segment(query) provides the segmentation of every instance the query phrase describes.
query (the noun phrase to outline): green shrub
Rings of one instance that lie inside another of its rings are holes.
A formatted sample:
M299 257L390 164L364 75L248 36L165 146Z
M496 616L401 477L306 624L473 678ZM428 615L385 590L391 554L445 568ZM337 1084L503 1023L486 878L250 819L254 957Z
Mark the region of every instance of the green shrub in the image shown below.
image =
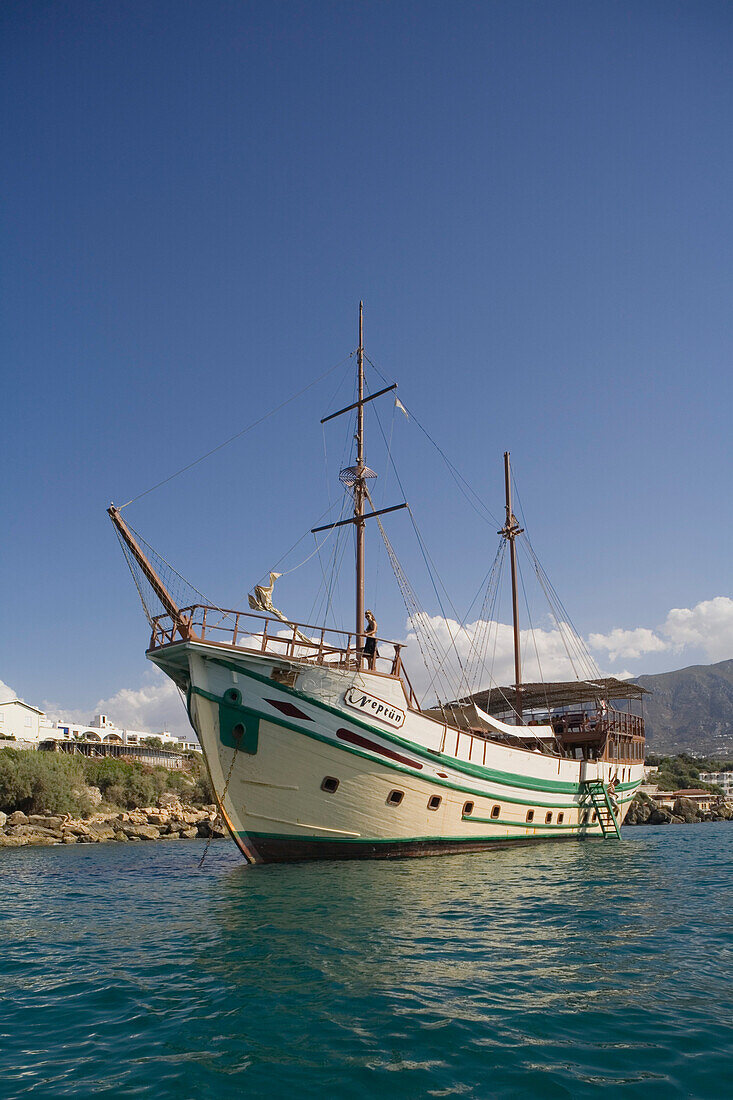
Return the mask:
M90 812L92 804L85 790L86 780L83 766L79 760L28 750L15 750L3 748L0 752L0 809L7 813L20 810L26 813L42 813L83 815Z
M89 786L98 787L106 805L128 810L156 804L162 793L173 792L186 804L197 806L213 803L214 797L201 754L191 754L187 757L188 771L174 771L110 757L90 758L46 752L0 748L0 809L7 813L20 809L25 812L68 813L79 816L89 813L93 807L85 788Z

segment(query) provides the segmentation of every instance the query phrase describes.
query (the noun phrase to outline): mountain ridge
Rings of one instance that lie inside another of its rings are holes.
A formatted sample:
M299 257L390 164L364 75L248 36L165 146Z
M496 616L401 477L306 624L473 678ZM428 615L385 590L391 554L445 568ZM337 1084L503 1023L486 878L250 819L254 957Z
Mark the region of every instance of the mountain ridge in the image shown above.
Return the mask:
M733 658L710 665L693 665L669 672L636 676L631 680L651 692L643 701L648 751L656 753L674 753L685 752L714 756L733 756Z

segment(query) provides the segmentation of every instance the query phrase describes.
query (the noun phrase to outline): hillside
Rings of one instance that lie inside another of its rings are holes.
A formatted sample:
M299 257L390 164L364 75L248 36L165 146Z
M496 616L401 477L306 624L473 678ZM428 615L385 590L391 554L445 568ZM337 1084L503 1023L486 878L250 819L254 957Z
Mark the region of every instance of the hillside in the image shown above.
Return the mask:
M648 748L650 752L667 753L691 752L714 756L733 756L733 659L712 665L698 665L666 673L640 676L634 681L654 693L644 698Z

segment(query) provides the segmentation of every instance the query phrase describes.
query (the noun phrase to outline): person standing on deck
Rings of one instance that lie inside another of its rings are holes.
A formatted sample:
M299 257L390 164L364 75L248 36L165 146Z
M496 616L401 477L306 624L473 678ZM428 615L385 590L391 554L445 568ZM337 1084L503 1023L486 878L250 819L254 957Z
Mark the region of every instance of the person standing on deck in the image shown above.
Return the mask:
M376 660L378 655L376 647L376 639L378 627L374 614L371 610L366 610L365 615L366 620L364 654L367 660L367 667L371 670L375 670Z

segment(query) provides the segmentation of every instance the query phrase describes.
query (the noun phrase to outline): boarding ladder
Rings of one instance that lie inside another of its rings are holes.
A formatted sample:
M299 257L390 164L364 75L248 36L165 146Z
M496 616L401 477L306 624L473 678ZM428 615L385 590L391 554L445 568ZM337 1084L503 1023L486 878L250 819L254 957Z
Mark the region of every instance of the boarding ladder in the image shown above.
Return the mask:
M583 785L584 789L589 795L597 816L604 839L614 835L619 838L621 836L619 823L613 808L613 805L608 788L602 779L587 780Z

